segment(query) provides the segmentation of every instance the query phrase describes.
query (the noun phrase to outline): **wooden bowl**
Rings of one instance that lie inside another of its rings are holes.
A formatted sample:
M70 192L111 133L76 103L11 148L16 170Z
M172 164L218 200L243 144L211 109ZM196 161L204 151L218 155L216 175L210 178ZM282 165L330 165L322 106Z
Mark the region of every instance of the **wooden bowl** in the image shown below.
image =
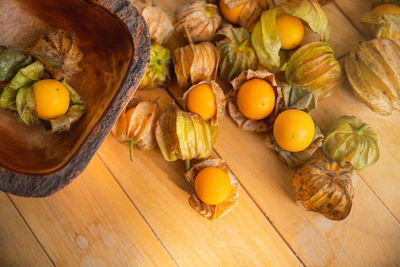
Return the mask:
M144 20L130 3L121 0L0 0L0 44L27 48L32 46L41 35L51 30L60 28L75 33L78 45L85 55L82 62L83 71L72 77L71 84L87 103L87 114L72 126L70 131L62 133L45 133L42 129L26 126L16 121L8 110L0 110L0 190L22 196L39 197L48 196L65 186L85 168L110 130L116 119L136 89L143 76L149 60L150 42L147 27Z

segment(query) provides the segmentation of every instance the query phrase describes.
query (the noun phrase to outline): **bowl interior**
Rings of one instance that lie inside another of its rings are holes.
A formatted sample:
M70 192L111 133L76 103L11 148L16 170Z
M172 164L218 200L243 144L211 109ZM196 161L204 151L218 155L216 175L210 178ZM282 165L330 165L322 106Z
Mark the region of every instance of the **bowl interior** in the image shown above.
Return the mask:
M87 104L87 111L83 118L74 124L69 132L59 133L47 133L36 127L28 127L16 121L9 111L0 110L0 165L16 173L35 175L52 173L68 162L106 112L113 98L123 85L124 80L132 59L133 51L133 45L130 35L124 26L114 17L103 9L83 0L0 0L0 45L9 45L30 48L42 34L46 33L50 30L59 28L76 33L77 44L84 54L82 63L83 71L75 75L70 83L74 89L78 91Z

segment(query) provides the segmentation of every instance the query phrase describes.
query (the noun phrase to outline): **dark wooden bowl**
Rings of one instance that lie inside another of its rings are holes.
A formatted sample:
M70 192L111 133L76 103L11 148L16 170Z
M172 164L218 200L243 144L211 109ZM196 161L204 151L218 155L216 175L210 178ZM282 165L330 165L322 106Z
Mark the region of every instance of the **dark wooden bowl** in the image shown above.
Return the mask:
M84 52L83 71L72 77L71 84L87 103L86 115L73 125L69 132L51 134L34 127L27 127L16 121L8 111L0 109L0 190L22 196L39 197L48 196L65 186L85 168L110 130L117 117L136 89L143 76L149 60L150 42L147 27L144 20L130 3L123 0L0 0L0 44L29 48L43 34L50 30L59 28L76 33L78 46Z

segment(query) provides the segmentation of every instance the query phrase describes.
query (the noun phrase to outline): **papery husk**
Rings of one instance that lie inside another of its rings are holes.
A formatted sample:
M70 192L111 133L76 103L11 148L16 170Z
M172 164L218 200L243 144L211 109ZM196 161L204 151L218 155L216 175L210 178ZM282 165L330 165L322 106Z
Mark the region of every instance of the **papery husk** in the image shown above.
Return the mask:
M34 93L34 89L32 85L28 85L30 86L25 86L19 89L16 98L16 102L17 112L20 120L26 125L41 125L41 122L37 114L36 107L36 102Z
M112 132L115 138L120 142L124 142L133 141L135 146L140 150L145 151L150 150L154 148L156 143L155 132L155 128L160 115L160 111L159 106L156 99L155 101L143 101L138 103L135 107L131 117L129 121L127 120L126 113L127 109L123 111L112 128Z
M14 77L18 70L28 65L32 62L32 58L27 52L27 51L21 48L14 47L8 46L10 47L0 46L0 82L9 80Z
M17 111L16 100L17 94L19 89L30 85L42 78L44 74L44 66L39 61L35 61L35 62L19 70L17 73L12 79L6 86L3 90L0 96L0 107L9 109L13 111Z
M166 86L170 78L170 71L172 62L172 58L171 53L169 49L155 42L152 42L150 52L150 61L148 67L144 76L139 86L139 89L147 90L156 88Z
M177 22L176 26L176 30L186 36L186 28L190 36L192 41L194 42L211 41L214 37L217 30L221 24L221 17L219 14L217 5L207 3L203 0L199 0L191 3L187 3L180 7L176 11L176 18Z
M324 131L326 136L323 145L323 150L326 155L333 160L335 160L339 165L344 166L349 163L357 170L360 170L372 165L379 159L379 139L377 134L370 126L353 116L343 116L338 119L331 122Z
M374 40L362 42L357 50L351 52L345 59L345 68L348 79L353 89L353 93L358 99L366 104L370 109L379 114L384 115L390 115L393 110L400 110L400 46L394 41L390 39L374 39Z
M156 127L156 139L159 147L165 160L170 161L174 161L178 159L185 160L197 158L206 158L210 155L217 136L218 127L212 127L198 115L180 110L176 105L169 105L166 111L161 115Z
M314 92L320 100L327 98L336 92L337 88L341 86L344 80L344 76L340 64L335 57L333 53L333 50L329 44L321 41L310 43L301 47L290 57L285 70L285 77L287 82L299 84Z
M193 192L189 198L189 203L191 207L195 210L202 216L210 220L215 220L227 214L237 205L239 198L239 183L237 179L233 174L228 168L224 161L220 159L208 159L195 164L185 175L186 180L192 185L194 189L194 184L197 174L203 169L209 167L216 167L226 172L230 178L231 186L231 191L229 197L223 202L217 205L209 205L201 201L194 192Z
M161 44L165 44L170 38L174 32L174 26L173 21L169 15L162 8L152 5L151 1L147 1L144 3L138 0L129 0L138 10L140 14L144 17L149 30L151 40L153 40Z
M242 72L249 69L254 70L258 69L258 62L257 57L255 53L251 44L249 32L243 28L235 28L230 25L231 24L227 24L217 32L217 35L225 38L217 42L217 46L221 58L219 66L219 76L223 79L228 82L232 81L232 79L236 77Z
M203 81L190 87L184 94L183 97L183 101L185 110L187 110L186 103L187 105L187 99L189 94L192 89L199 85L204 84L208 84L211 88L216 100L216 109L217 107L216 113L213 117L208 120L207 120L210 124L212 126L218 126L219 122L224 115L225 113L225 107L226 101L224 93L222 89L217 82L213 81Z
M273 124L278 114L289 109L296 109L301 110L310 114L312 110L316 108L318 103L318 99L313 92L301 86L294 84L282 84L282 97L277 100L277 112L272 123ZM305 150L297 152L290 152L283 149L275 142L272 131L268 132L266 140L267 146L277 152L280 158L288 167L293 168L303 164L309 160L318 148L322 146L324 137L318 125L315 122L315 134L312 142Z
M219 54L217 49L212 43L208 42L203 42L196 45L192 44L176 49L173 54L173 58L174 66L178 84L181 88L186 89L192 85L202 81L215 80L218 68L219 58Z
M337 221L345 219L349 214L351 210L354 191L351 178L352 176L352 170L351 165L347 164L346 166L341 167L333 161L319 159L315 159L306 163L304 166L297 170L293 177L292 183L295 191L296 198L301 205L308 210L320 213L328 219Z
M228 109L228 113L238 127L242 129L247 131L260 132L265 132L273 128L273 122L277 116L279 104L278 103L282 97L282 93L281 88L278 84L276 80L275 75L267 70L260 70L256 71L248 70L243 72L231 82L233 89L231 97L227 104ZM260 120L253 120L248 118L241 113L237 105L237 95L243 83L254 78L257 78L265 80L271 85L275 92L276 98L276 105L274 111L267 118Z
M80 63L83 57L83 53L78 47L76 43L75 34L66 32L66 31L58 29L47 34L39 39L36 43L30 50L30 54L41 62L45 67L46 71L50 73L52 77L58 80L64 79L67 81L76 73L82 71L81 65Z

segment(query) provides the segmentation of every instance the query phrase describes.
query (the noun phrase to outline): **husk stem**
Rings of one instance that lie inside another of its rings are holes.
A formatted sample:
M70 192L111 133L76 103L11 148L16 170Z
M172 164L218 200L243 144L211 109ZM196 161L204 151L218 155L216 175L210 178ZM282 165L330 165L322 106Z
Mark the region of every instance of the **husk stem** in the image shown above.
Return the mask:
M132 140L129 140L129 147L130 157L130 161L133 162L133 146L134 146L136 142Z

